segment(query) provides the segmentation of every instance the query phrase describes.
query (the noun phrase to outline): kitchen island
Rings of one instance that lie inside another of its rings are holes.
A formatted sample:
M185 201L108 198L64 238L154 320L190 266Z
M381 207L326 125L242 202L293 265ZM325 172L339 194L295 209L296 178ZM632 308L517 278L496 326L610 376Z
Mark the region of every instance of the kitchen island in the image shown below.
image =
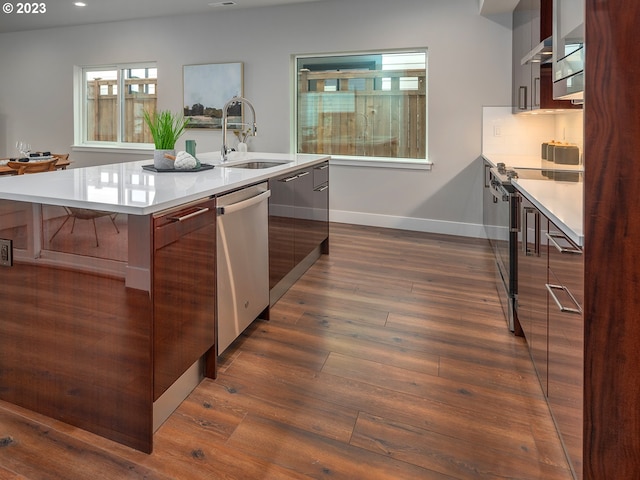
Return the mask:
M204 376L215 377L216 245L215 197L225 193L328 161L325 155L248 154L231 158L225 166L198 172L155 173L141 168L152 161L124 163L21 176L0 178L0 237L4 242L2 274L3 291L0 327L0 398L146 452L153 450L153 433ZM235 163L257 160L279 162L277 166L264 169L232 168ZM96 231L80 212L99 211L105 214L95 219ZM219 154L197 155L203 163L216 163Z

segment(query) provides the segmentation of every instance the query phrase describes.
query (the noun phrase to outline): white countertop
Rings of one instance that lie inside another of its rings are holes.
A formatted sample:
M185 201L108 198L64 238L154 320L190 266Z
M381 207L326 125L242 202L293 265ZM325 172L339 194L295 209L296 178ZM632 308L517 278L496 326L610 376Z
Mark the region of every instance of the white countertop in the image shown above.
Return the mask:
M215 168L198 172L155 173L143 170L142 165L154 164L152 159L133 162L104 165L17 176L0 176L0 199L5 199L53 205L70 206L138 215L147 215L213 195L219 194L290 172L305 166L328 160L330 156L322 155L261 153L255 152L230 154L227 165L255 159L289 162L280 166L264 169L227 168L219 166L220 152L196 154L201 163L216 164Z
M513 180L514 186L578 246L584 246L583 219L583 206L584 202L583 189L583 182L570 182L546 179L542 180L519 178ZM559 165L543 160L538 156L510 155L493 155L483 154L484 158L494 166L501 162L517 171L521 169L535 169L555 171L583 171L583 165Z
M514 183L517 189L575 243L579 246L583 246L584 242L583 225L583 182L565 182L561 181L517 179Z

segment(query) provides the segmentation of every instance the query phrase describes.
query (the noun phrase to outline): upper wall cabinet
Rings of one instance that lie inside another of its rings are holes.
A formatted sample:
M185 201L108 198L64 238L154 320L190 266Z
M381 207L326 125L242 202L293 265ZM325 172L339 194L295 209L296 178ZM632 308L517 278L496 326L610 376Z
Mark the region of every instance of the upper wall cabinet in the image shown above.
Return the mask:
M532 50L532 45L539 43L539 22L540 0L521 0L514 10L513 15L512 63L513 67L513 79L512 102L515 113L531 110L533 104L534 78L532 63L521 64L522 58Z
M568 99L581 100L583 96L584 80L584 0L554 0L553 9L553 95L555 99Z
M578 108L569 101L553 100L553 82L551 58L551 40L553 24L553 0L520 0L513 12L513 23L512 56L513 74L512 97L513 113L529 112L533 110L544 109L555 109Z

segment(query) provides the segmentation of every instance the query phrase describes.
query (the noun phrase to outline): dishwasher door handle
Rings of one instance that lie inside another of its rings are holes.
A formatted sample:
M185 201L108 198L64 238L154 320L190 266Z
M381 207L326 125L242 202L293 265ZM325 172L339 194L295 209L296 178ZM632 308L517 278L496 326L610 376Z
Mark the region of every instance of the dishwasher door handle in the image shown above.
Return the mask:
M238 211L242 210L251 206L259 203L267 199L271 196L271 192L272 191L268 190L255 196L245 200L239 202L224 206L218 206L217 211L218 215L222 215L231 214Z

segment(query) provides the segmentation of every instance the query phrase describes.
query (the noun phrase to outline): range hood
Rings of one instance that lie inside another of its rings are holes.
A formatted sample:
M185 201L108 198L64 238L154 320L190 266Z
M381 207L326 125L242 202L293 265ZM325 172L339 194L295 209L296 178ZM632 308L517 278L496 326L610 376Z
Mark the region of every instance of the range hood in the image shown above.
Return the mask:
M553 44L552 37L549 37L540 43L524 56L521 61L521 65L525 65L531 63L538 63L543 64L552 62Z

